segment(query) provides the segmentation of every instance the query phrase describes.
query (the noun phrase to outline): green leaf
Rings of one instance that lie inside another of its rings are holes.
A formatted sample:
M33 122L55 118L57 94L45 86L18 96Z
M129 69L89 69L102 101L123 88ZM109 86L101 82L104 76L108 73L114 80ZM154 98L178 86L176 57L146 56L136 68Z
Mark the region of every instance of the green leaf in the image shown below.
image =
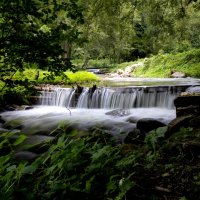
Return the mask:
M13 165L7 168L7 172L9 172L15 169L16 169L16 165Z
M16 146L22 143L22 142L28 137L24 135L20 135L14 143L13 145Z

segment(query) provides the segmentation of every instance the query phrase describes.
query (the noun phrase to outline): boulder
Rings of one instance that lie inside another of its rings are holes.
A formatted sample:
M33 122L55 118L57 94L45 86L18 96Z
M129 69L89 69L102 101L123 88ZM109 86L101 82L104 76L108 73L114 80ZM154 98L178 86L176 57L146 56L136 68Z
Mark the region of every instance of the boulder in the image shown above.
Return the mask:
M146 133L150 132L152 130L156 129L160 127L166 126L165 124L155 119L151 118L144 118L139 120L138 121L136 127L136 128L140 130L141 132Z
M200 106L200 96L192 96L188 95L190 96L178 96L174 101L174 103L177 108L180 107L186 107L190 105L196 105Z

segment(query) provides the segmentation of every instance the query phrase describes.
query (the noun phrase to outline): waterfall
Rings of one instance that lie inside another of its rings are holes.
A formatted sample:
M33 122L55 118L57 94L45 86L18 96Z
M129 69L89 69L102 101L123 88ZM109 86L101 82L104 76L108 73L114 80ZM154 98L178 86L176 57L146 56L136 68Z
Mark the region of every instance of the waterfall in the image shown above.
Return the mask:
M59 106L66 107L89 108L103 108L108 109L123 108L127 109L145 107L143 108L153 107L168 108L170 109L175 108L173 102L176 96L180 93L181 89L176 86L165 86L161 87L139 87L117 88L105 88L107 87L98 88L93 92L88 88L84 88L81 94L76 94L75 89L69 88L57 88L52 91L45 90L41 93L40 98L39 104L44 105Z
M73 106L74 98L74 96L75 90L70 88L56 88L52 91L47 90L41 91L41 93L39 97L39 104L42 105L56 106L69 107Z

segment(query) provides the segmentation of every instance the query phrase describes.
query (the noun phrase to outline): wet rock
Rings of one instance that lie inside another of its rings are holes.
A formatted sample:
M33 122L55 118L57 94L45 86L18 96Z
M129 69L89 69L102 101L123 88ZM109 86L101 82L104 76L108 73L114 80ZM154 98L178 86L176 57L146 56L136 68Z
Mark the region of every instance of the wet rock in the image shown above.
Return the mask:
M151 131L152 130L156 129L160 127L166 126L165 124L157 120L150 118L144 118L139 120L138 121L136 127L142 132L147 133Z
M21 151L14 153L13 158L19 161L23 161L24 160L28 161L32 161L36 159L38 156L37 154L29 151Z
M188 116L184 116L178 117L171 121L168 125L167 137L168 136L172 135L171 134L179 131L181 127L189 127L190 123L189 124L190 120L194 117L191 115L186 115Z
M16 106L18 105L14 106L16 107L16 110L29 110L35 108L32 106L24 105L20 106Z
M190 105L196 105L200 106L200 96L178 96L174 101L174 103L177 108L180 107L186 107Z
M33 106L28 106L24 108L26 109L25 110L35 109L34 108Z
M55 139L56 138L51 136L37 135L30 135L32 136L28 136L22 144L20 144L18 150L27 150L31 151L35 153L39 153L39 154L44 152L48 149L50 145Z
M139 144L142 144L144 140L145 135L142 133L141 132L139 129L135 129L129 133L128 134L124 140L124 143L127 144L137 144L135 145Z
M131 117L127 119L127 122L131 123L135 123L139 120L134 117Z
M196 128L200 128L200 116L196 115L198 116L192 116L194 117L190 120L189 125L192 127Z
M184 116L192 114L196 114L200 113L200 107L197 105L189 105L191 106L183 107L178 107L176 110L176 115L177 117Z
M116 117L122 117L130 115L130 111L125 109L115 109L117 110L110 111L104 114L109 115Z

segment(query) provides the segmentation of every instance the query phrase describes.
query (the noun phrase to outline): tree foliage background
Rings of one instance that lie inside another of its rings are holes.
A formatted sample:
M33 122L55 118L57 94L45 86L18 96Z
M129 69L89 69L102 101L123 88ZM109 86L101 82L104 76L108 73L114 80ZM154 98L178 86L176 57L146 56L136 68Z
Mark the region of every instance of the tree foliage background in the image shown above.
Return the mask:
M72 68L70 60L78 58L85 59L98 59L107 58L113 63L133 60L162 52L181 52L193 48L200 48L200 0L139 0L94 0L28 0L2 0L0 3L0 39L1 51L0 49L1 62L0 79L7 83L16 71L23 71L25 67L36 64L39 69L46 69L51 72L50 76L56 75L67 69Z

